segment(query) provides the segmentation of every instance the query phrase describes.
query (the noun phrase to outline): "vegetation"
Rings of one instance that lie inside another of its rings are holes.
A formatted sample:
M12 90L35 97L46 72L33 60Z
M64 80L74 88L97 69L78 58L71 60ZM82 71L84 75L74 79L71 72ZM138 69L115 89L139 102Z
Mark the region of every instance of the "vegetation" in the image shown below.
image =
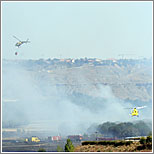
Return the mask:
M140 142L141 144L145 144L146 142L146 138L145 137L141 137Z
M146 141L146 143L152 143L152 136L147 136Z
M112 145L90 145L78 146L75 148L75 152L152 152L152 150L150 149L137 149L137 147L141 144L138 142L134 142L133 144L126 146L127 145L120 146L116 146L116 147Z
M47 151L43 148L39 148L38 152L45 152Z
M121 141L123 140L119 141L118 140L116 141L86 141L82 142L82 145L108 145L119 146L126 145L126 146L131 144L132 143L134 142L130 141Z
M101 134L105 135L110 136L121 138L127 137L140 136L147 136L151 130L151 129L145 122L141 121L138 122L134 124L129 122L127 122L119 123L119 124L108 122L102 124L98 126L98 130Z
M142 137L140 140L140 144L142 144L136 148L139 150L146 149L152 149L152 136L147 136L147 138Z
M69 139L67 139L67 142L65 146L65 152L74 152L74 145L73 145L71 140Z
M125 140L117 141L88 141L82 142L82 146L78 146L75 148L75 152L152 152L152 136L148 136L147 138L142 137L140 140L141 141L134 141L136 142L130 141L123 141Z
M57 152L63 152L64 151L63 148L58 145L57 148Z

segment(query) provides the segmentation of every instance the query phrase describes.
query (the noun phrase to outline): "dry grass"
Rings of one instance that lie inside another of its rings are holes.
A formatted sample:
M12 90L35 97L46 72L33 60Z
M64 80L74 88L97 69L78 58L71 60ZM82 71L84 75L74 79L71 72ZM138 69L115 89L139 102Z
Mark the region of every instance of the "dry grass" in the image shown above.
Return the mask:
M141 150L137 150L137 147L142 145L138 142L134 142L133 144L126 146L126 145L114 147L113 145L90 145L78 146L75 148L75 152L152 152L152 150L146 149Z

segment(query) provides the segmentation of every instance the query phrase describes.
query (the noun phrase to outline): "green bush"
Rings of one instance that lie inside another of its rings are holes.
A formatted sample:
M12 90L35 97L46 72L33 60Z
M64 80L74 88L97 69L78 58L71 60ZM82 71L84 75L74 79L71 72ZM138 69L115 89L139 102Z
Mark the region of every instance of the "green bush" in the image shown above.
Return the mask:
M120 146L124 145L124 143L122 142L116 141L115 143L114 141L114 146L117 146L115 147Z
M140 144L146 144L146 138L145 137L141 137L140 142Z
M147 136L146 141L146 143L152 143L152 136Z
M39 148L38 152L45 152L47 151L43 148Z
M101 145L107 145L109 143L106 141L99 141L98 144Z
M137 150L142 150L146 149L146 145L144 144L142 145L137 147Z
M118 146L129 145L133 142L131 141L121 141L118 140L114 141L86 141L82 142L82 145L111 145Z
M85 141L80 144L84 145L88 145L88 143L89 142Z
M115 137L119 137L121 138L129 136L131 137L134 136L146 136L148 135L151 130L151 126L143 121L138 121L138 122L134 124L134 123L127 122L117 123L119 124L107 122L100 125L98 125L97 129L101 134L106 135L111 135L111 134ZM151 132L150 135L148 136L152 136L151 134L152 134Z
M97 145L98 143L98 141L85 141L81 143L83 144L81 145L89 145L87 144L92 145Z
M148 149L152 149L152 136L147 136L146 141L146 146Z
M57 152L63 152L63 148L58 145L57 148Z
M152 143L146 145L147 149L152 149Z
M73 145L71 140L69 139L67 139L67 143L65 145L65 152L74 152L74 145Z

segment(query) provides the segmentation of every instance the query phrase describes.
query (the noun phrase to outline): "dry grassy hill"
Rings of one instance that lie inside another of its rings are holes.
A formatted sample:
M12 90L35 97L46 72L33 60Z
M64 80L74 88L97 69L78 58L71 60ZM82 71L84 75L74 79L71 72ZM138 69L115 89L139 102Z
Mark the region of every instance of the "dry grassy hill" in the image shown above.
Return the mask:
M148 148L144 148L139 142L134 142L130 145L128 145L118 146L116 147L112 145L87 145L81 146L83 145L75 147L75 152L152 152L152 149Z

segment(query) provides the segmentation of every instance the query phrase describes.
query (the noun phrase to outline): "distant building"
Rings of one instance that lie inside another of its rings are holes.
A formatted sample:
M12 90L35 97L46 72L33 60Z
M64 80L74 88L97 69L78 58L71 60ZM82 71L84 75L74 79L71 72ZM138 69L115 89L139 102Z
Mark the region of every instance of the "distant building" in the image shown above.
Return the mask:
M66 60L64 59L60 59L60 62L64 62Z
M75 63L75 61L76 60L72 59L72 63Z
M108 60L114 62L114 63L118 61L117 60L113 58L110 58L106 60Z
M94 61L98 62L102 62L102 60L101 59L97 59Z
M96 60L92 59L88 59L88 62L94 62Z

